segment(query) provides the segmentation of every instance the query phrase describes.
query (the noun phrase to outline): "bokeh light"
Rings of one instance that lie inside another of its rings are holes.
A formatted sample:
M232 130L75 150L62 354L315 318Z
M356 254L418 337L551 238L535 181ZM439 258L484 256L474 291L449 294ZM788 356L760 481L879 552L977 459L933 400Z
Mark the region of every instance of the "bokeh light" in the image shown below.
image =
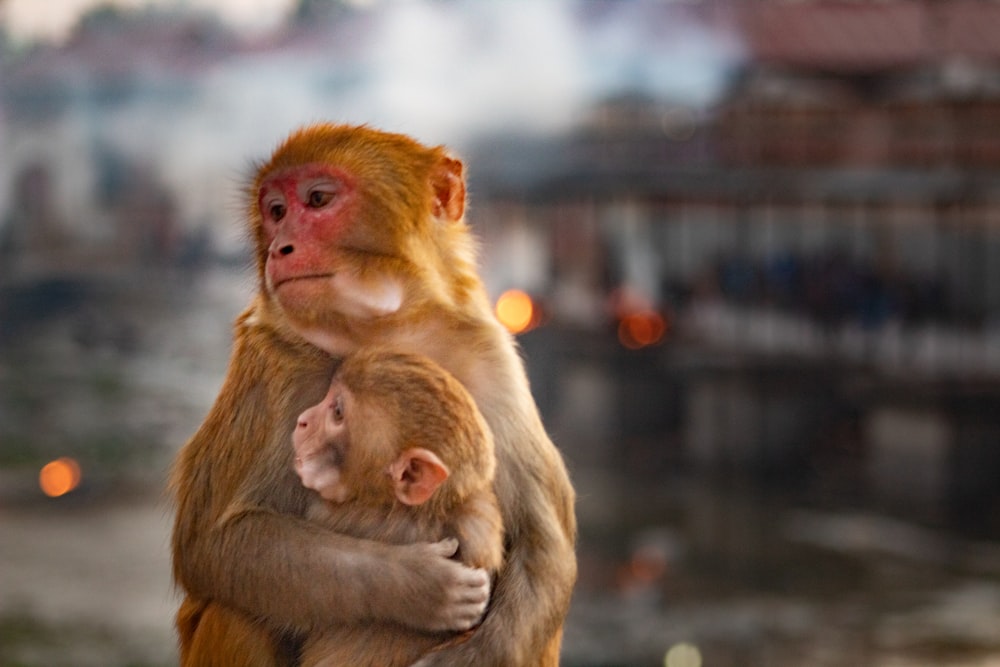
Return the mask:
M656 344L662 341L667 329L667 324L663 316L654 311L646 310L624 315L619 321L618 336L620 343L628 349L638 349Z
M57 497L65 495L78 487L82 477L81 468L73 458L63 457L48 463L42 467L39 476L39 484L42 491L49 497Z
M702 657L698 648L691 643L681 642L671 647L668 651L663 662L665 667L701 667L702 663Z
M532 328L536 321L537 310L530 296L521 290L512 289L503 293L497 301L495 310L497 318L510 332L515 334L524 332Z

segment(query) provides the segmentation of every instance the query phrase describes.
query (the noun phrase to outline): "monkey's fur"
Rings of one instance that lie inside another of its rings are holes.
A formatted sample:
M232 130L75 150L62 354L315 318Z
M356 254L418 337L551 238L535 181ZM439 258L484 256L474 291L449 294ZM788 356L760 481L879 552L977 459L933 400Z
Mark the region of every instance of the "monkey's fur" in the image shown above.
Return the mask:
M249 194L248 224L255 243L260 290L237 322L229 371L214 407L177 459L173 480L177 509L173 541L174 577L186 596L177 617L183 665L234 665L232 644L246 648L246 665L274 665L293 660L296 639L335 624L362 624L376 620L430 631L449 627L453 592L471 584L468 569L447 557L438 544L390 545L339 534L305 519L310 497L292 471L288 442L297 415L321 397L339 358L371 344L429 356L459 380L471 394L495 439L497 468L494 486L506 531L505 563L494 584L488 616L466 642L432 654L421 665L558 665L561 631L576 576L574 495L562 458L544 431L513 339L494 318L475 264L475 244L465 222L464 166L440 148L428 148L409 138L365 128L323 124L294 132L258 170ZM329 209L307 210L293 195L315 171L338 184L340 196ZM328 271L321 280L281 283L294 266ZM268 199L271 191L288 194L288 216L279 220ZM232 619L244 619L239 632L227 630Z
M350 355L337 370L331 390L341 400L352 399L343 409L342 442L332 443L322 426L312 429L301 439L323 458L319 465L332 466L329 447L339 446L337 484L348 495L343 503L316 498L307 515L342 534L390 543L435 542L448 537L458 539L458 557L465 563L495 575L503 561L503 531L499 508L492 487L495 463L492 435L464 387L432 361L416 355L370 350ZM356 665L360 655L379 667L409 667L422 656L449 643L449 635L418 632L404 626L373 623L364 625L350 624L315 634L306 639L302 665ZM403 483L389 474L394 463L414 450L431 452L447 469L447 476L424 502L409 505L397 499L395 486ZM378 420L385 425L376 431L354 428L368 420ZM312 408L311 417L331 407L322 403Z

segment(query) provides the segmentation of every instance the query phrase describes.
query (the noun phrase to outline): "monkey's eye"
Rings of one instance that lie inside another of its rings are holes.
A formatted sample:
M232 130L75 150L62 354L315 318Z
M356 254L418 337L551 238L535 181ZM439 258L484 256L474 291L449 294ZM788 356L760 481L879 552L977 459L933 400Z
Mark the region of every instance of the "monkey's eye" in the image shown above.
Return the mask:
M279 221L285 216L286 212L286 208L284 204L280 203L274 203L270 205L268 210L271 218L275 221Z
M337 396L331 406L334 422L338 424L343 422L344 416L343 400L341 396Z
M316 189L309 192L308 197L308 206L312 208L320 208L330 203L335 198L335 192Z

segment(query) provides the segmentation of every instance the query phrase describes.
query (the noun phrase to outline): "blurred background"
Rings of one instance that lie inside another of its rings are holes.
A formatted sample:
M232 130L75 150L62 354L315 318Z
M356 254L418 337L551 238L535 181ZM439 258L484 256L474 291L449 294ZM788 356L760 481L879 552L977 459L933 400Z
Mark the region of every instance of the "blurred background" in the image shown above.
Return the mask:
M210 407L226 369L232 320L249 299L254 283L240 217L249 172L293 127L318 120L362 122L453 147L468 163L471 225L482 240L482 270L499 316L519 337L545 422L567 459L579 492L580 576L566 632L562 663L570 667L1000 666L1000 19L1000 2L985 0L376 1L316 0L0 0L0 666L162 666L176 663L168 550L171 510L164 486L171 459Z

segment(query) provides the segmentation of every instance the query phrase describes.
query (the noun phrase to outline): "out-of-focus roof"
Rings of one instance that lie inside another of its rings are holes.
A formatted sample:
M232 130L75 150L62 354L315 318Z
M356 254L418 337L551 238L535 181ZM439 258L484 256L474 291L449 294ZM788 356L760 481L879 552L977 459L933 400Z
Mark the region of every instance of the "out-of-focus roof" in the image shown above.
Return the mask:
M752 60L771 64L807 67L835 71L873 71L918 65L953 58L1000 61L1000 3L989 0L865 0L814 0L798 2L755 2L738 5L738 26Z

